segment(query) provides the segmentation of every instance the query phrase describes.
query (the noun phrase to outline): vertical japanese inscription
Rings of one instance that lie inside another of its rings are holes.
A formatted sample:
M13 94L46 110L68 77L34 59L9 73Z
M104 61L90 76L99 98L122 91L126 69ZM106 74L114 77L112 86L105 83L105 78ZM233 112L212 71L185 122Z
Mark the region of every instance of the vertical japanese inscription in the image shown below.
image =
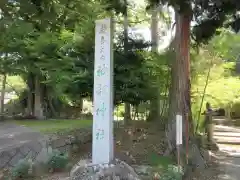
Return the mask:
M113 154L113 135L112 130L113 116L112 83L113 69L112 66L112 37L111 24L112 22L110 18L99 20L96 22L95 43L95 53L94 76L94 109L93 132L93 144L92 153L93 163L97 164L102 163L107 163L111 161Z
M97 70L96 73L98 77L104 76L106 74L107 68L105 64L101 64L103 65L99 65Z
M105 34L106 33L108 28L107 25L108 24L104 24L104 23L100 25L100 29L99 34Z
M96 89L97 87L96 91L97 95L101 96L102 94L106 93L107 88L106 90L107 86L106 85L98 84L97 85Z
M96 138L98 140L100 140L104 138L104 130L102 129L97 129Z
M97 116L101 116L104 117L106 110L105 103L103 102L100 107L99 106L96 110L96 114Z

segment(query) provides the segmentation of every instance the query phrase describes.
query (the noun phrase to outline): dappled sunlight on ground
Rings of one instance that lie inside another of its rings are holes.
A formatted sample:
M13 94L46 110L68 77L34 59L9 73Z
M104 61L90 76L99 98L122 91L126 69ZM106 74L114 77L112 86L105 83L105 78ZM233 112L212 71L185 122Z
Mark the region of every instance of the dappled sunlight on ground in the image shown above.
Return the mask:
M240 166L240 158L232 157L228 157L225 159L220 161L220 167L221 167L223 171L224 169L224 174L220 174L219 177L220 180L226 180L224 179L235 180L239 180L240 174L240 170L239 172Z
M240 128L236 127L229 126L223 125L215 125L214 129L215 131L226 132L224 131L230 132L228 131L235 132L240 132Z
M219 180L239 180L240 178L240 128L235 126L225 125L215 125L214 130L214 138L218 144L219 148L219 152L215 153L214 156L218 162L220 167L221 172L219 176L218 177Z

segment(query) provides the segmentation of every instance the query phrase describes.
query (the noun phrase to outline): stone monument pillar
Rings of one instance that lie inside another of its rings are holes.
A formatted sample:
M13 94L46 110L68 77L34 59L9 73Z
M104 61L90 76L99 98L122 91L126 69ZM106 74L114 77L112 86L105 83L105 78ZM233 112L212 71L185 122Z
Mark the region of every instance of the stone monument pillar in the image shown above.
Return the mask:
M130 166L124 162L116 159L114 159L113 150L113 81L113 23L111 18L105 18L107 19L98 20L96 21L95 36L95 54L94 77L94 110L93 119L92 142L92 160L81 160L72 170L69 177L73 180L116 180L139 180L138 176Z

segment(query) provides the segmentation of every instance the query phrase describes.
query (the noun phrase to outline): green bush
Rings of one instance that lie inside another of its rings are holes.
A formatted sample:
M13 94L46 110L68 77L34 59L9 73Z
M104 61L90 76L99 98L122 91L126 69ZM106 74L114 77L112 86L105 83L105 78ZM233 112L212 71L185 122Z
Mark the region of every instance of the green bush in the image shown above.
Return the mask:
M68 163L69 159L67 154L64 154L56 150L52 152L49 156L47 163L48 168L54 171L58 171L63 170L65 169Z
M181 180L182 178L183 173L182 169L177 166L173 165L174 163L173 157L163 156L159 156L158 154L154 153L150 153L149 156L149 164L153 167L157 167L158 169L159 174L156 178L156 179L161 180Z
M172 166L168 166L168 167L160 176L159 180L182 180L182 177L183 173L182 169L176 166L170 165Z
M22 160L20 160L10 171L11 180L12 179L20 179L18 178L24 179L30 177L30 172L29 172L31 169L32 165L31 161L30 161L26 159Z
M157 167L161 167L165 169L167 169L169 165L173 164L174 162L172 158L173 157L165 156L161 156L155 153L150 153L148 156L148 161L151 166Z

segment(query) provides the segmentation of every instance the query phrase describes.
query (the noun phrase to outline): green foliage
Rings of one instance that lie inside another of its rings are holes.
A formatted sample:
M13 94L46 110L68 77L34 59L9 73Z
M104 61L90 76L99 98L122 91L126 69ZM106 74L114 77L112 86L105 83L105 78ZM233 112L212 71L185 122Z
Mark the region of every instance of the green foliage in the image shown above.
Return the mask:
M167 170L163 172L160 176L159 180L181 180L183 175L183 171L182 171L181 167L171 165L169 166L168 166Z
M157 54L146 53L145 50L149 45L149 44L140 40L136 40L129 38L129 50L127 54L124 53L123 48L123 41L122 36L119 36L118 43L115 44L114 53L114 72L115 76L114 81L115 96L114 100L116 105L123 102L128 102L132 104L138 104L142 101L146 101L153 98L151 92L155 86L159 86L159 79L164 80L163 74L169 70L166 67L165 55L161 56L155 55ZM73 71L75 71L76 75L70 83L68 88L66 89L66 93L74 95L73 96L74 99L77 94L83 97L92 97L93 83L93 66L94 52L92 48L86 50L85 54L82 54L82 51L79 46L76 45L74 50L71 46L72 50L70 56L75 59L75 63ZM160 57L162 59L159 61ZM159 72L157 71L162 70Z
M167 169L169 165L173 164L174 162L172 158L173 157L161 156L155 153L150 153L148 158L149 160L149 164L150 162L151 166L160 167L166 169Z
M240 38L238 34L236 34L228 29L220 29L219 32L220 33L219 35L214 37L210 42L211 45L212 43L214 53L217 54L226 61L235 62L238 60L239 54L239 48L240 48L239 44Z
M2 15L0 19L0 49L2 53L1 60L0 69L9 74L18 74L27 82L29 76L38 77L41 79L41 85L44 90L44 101L55 101L58 105L60 99L67 104L78 104L78 99L85 97L92 99L93 95L94 55L94 34L95 20L110 14L117 14L122 17L121 15L126 13L127 7L131 8L131 2L117 0L111 1L107 0L99 1L80 0L72 1L61 0L57 1L49 0L36 1L39 3L30 3L26 0L6 1L2 4ZM121 35L115 37L114 52L114 95L115 105L127 102L136 106L142 103L146 103L156 98L153 92L158 88L162 100L166 100L169 94L170 76L170 66L173 52L168 51L159 55L146 50L150 47L150 43L128 37L128 52L125 54L123 46L124 39L122 33L117 33ZM225 59L233 61L237 59L238 55L238 45L239 37L235 35L230 31L220 29L220 35L213 38L210 42L211 48L208 46L202 47L199 54L195 53L191 53L191 69L193 86L193 105L194 113L197 114L200 104L206 79L205 73L209 68L213 66L205 100L203 102L211 101L214 106L225 106L231 104L231 99L235 99L239 88L236 84L239 84L238 79L234 77L230 77L234 65L225 63ZM235 1L223 3L216 1L209 3L201 1L194 1L192 10L196 23L193 32L196 40L199 42L212 36L218 28L222 26L226 19L226 14L233 15L235 10L238 10L239 2ZM171 5L182 13L188 13L190 9L190 5L192 1L188 0L181 1L177 0L148 0L149 4L153 6L157 4L166 5ZM129 15L130 19L146 16L142 10L139 15L135 15L133 6ZM227 90L223 93L220 89L224 89L223 79L227 87L233 87L232 90ZM219 10L224 9L221 14ZM56 105L53 107L60 107Z
M198 54L193 54L192 63L192 108L194 120L198 120L199 114L205 110L205 106L206 102L210 102L213 108L231 108L238 101L239 97L240 85L240 81L238 76L235 72L235 67L238 56L238 44L239 38L231 32L227 30L221 30L221 34L215 37L210 41L208 45L201 47ZM201 115L199 121L200 128L203 122L204 116ZM203 106L200 113L199 111L201 107L201 102L204 95ZM209 78L207 83L207 75L210 69L210 74ZM207 84L206 93L204 90L206 83Z
M15 165L17 166L15 166L10 170L10 174L12 179L16 179L16 180L20 178L23 179L28 178L30 176L29 172L31 168L32 165L30 161L26 159L22 160L21 160Z
M115 14L121 14L119 13L125 14L126 12L126 8L127 10L126 6L128 5L127 1L113 0L104 0L106 5L106 10L109 11L113 10L117 13Z
M115 14L125 14L127 6L131 7L131 3L119 1L94 1L84 0L68 1L64 0L56 1L38 1L38 3L29 3L25 0L22 1L18 0L14 3L9 1L2 4L2 15L0 21L1 34L0 37L0 50L5 54L2 58L1 69L10 74L16 74L21 76L23 80L29 84L29 77L36 77L40 78L43 91L43 103L45 109L59 108L61 103L72 104L76 105L79 99L84 97L92 99L93 95L94 53L94 34L95 20L114 13L108 11L114 10ZM146 52L147 48L151 47L149 43L139 39L129 38L127 55L123 49L123 44L124 40L123 35L119 32L114 45L114 65L115 105L127 102L137 105L155 98L152 93L159 84L164 86L168 84L168 80L165 80L169 73L165 54L160 56ZM160 94L165 97L167 89L162 87ZM136 17L134 10L132 10L129 17L131 18ZM26 108L26 97L22 98ZM23 93L27 98L27 91ZM145 16L141 12L139 16ZM28 89L34 91L33 87ZM53 108L49 108L51 103Z
M161 180L181 180L182 178L183 173L182 168L174 165L174 161L172 157L162 156L160 156L154 153L151 153L149 156L149 162L151 166L156 167L157 167L159 172L159 176L158 179Z
M19 40L25 38L32 34L31 24L30 26L29 23L16 21L11 21L8 19L0 19L0 29L2 33L1 32L0 39L1 61L0 67L1 67L0 71L2 71L0 73L10 73L8 74L16 73L14 74L23 72L21 59L18 53L19 49L23 49L24 44L22 40Z
M199 43L202 42L206 42L210 39L216 34L214 33L220 34L217 30L223 26L227 26L235 24L236 25L231 27L234 28L237 32L239 29L239 24L238 15L235 13L239 10L240 4L238 0L228 1L229 2L224 2L220 0L217 0L211 3L207 1L199 0L201 1L195 1L195 5L193 9L194 17L197 21L197 25L194 27L193 32L195 36L195 40Z
M148 0L150 7L157 5L169 5L173 7L182 14L187 14L191 17L192 16L194 20L195 24L192 32L194 39L198 44L203 43L207 43L215 34L219 34L218 29L222 27L230 27L238 32L240 28L240 18L238 12L240 8L240 2L237 0L227 1L217 0L213 1L207 0L197 0L199 1L193 0Z
M18 96L26 87L26 85L22 78L19 76L7 76L6 92L10 92L14 91ZM1 88L2 82L2 78L0 75L0 90Z
M207 101L211 103L213 107L217 108L222 107L226 107L230 105L235 99L239 98L238 93L240 90L240 82L239 78L227 75L227 69L225 69L226 65L225 63L222 64L211 68L211 70L210 77L205 94L204 105ZM203 92L206 81L206 75L198 75L198 81L193 86L193 96L197 98L194 98L194 103L198 102L202 99L198 95L202 96L204 92Z
M48 168L54 171L64 170L66 167L69 161L68 155L66 154L64 154L56 150L55 150L50 154L49 155L47 163Z

